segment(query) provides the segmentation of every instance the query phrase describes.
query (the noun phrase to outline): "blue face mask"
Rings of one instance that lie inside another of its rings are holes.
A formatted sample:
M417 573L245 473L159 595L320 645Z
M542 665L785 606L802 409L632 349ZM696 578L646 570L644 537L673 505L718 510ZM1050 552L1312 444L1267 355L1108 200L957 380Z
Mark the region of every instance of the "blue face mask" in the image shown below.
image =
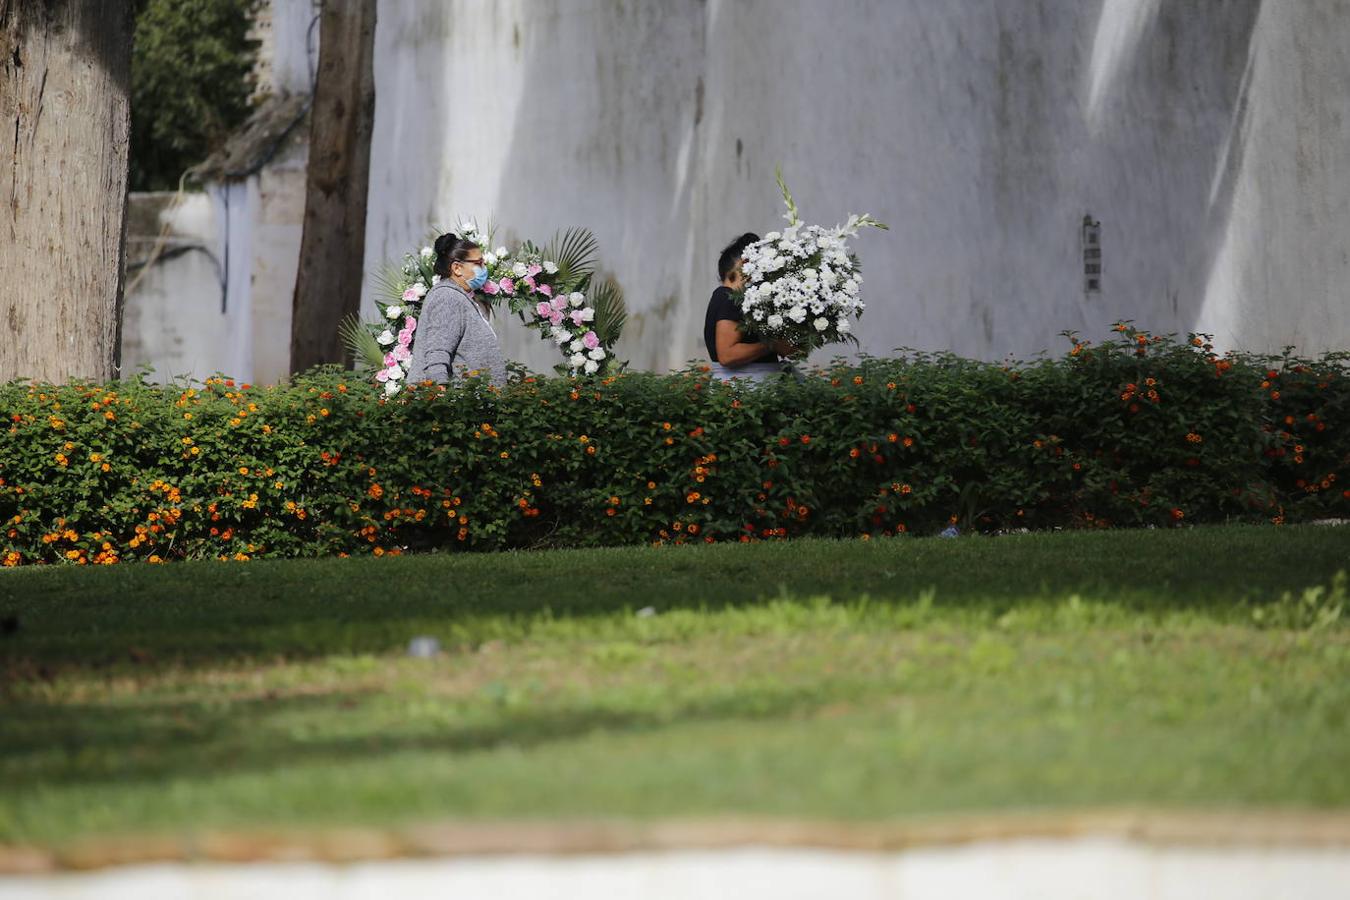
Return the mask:
M481 289L488 279L488 272L486 268L481 266L476 266L476 271L474 277L467 282L469 289L476 291Z

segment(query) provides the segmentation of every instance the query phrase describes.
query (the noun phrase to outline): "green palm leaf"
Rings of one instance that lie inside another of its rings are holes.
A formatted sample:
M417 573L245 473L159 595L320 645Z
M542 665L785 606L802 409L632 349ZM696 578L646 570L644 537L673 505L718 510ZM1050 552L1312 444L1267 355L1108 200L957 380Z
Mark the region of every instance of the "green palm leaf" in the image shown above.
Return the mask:
M357 316L352 315L343 319L339 327L340 334L356 369L377 369L383 367L384 353L370 327Z
M621 285L610 275L591 290L589 299L595 314L593 328L604 346L611 347L620 337L625 326L627 317L625 298Z
M555 234L545 249L543 255L547 259L553 261L559 268L559 286L567 292L580 289L594 271L599 247L598 242L590 230L582 227L573 227Z

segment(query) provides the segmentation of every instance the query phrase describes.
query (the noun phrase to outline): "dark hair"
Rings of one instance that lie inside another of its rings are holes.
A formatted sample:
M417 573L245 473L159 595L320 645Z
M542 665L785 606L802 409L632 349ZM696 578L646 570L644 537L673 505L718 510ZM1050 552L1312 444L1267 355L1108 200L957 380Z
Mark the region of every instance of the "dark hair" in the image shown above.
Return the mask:
M466 260L469 252L475 249L481 249L479 244L469 240L461 238L453 233L447 233L439 236L434 243L434 250L436 255L434 272L444 278L450 277L450 267L453 262Z
M761 240L757 234L747 232L736 239L721 251L718 263L718 273L719 281L725 281L734 269L737 263L742 257L745 249L751 244Z

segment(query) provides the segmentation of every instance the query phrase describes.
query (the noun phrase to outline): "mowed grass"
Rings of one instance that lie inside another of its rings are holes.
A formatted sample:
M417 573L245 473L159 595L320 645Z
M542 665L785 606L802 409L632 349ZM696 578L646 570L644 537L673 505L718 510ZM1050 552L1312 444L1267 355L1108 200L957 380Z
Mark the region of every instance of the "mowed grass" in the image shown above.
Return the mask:
M0 579L0 783L0 842L56 844L84 837L263 826L389 825L440 818L561 818L756 815L882 819L968 811L1120 806L1325 808L1350 806L1350 607L1329 585L1350 563L1350 528L1227 528L705 547L15 571ZM417 634L437 637L445 651L432 660L406 657L407 642Z

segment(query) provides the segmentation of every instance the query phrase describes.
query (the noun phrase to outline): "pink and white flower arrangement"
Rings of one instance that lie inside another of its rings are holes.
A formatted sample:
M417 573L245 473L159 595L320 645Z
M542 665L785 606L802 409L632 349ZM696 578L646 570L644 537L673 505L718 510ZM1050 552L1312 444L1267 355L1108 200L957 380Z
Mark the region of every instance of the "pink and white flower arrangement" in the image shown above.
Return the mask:
M550 251L525 242L516 247L494 246L493 233L468 220L461 223L457 234L480 245L489 274L478 295L487 303L514 312L526 326L538 330L542 338L554 341L566 360L558 370L574 376L596 374L615 366L612 345L622 329L622 295L611 285L603 287L608 328L597 324L598 314L588 298L595 239L584 229L572 229L555 242L565 252L566 264L554 260ZM382 296L375 300L381 319L364 325L364 355L387 394L397 394L406 382L421 304L429 291L441 280L434 272L435 254L431 247L422 247L419 252L406 254L401 266L388 270L383 280ZM610 335L608 342L600 338L601 332Z

